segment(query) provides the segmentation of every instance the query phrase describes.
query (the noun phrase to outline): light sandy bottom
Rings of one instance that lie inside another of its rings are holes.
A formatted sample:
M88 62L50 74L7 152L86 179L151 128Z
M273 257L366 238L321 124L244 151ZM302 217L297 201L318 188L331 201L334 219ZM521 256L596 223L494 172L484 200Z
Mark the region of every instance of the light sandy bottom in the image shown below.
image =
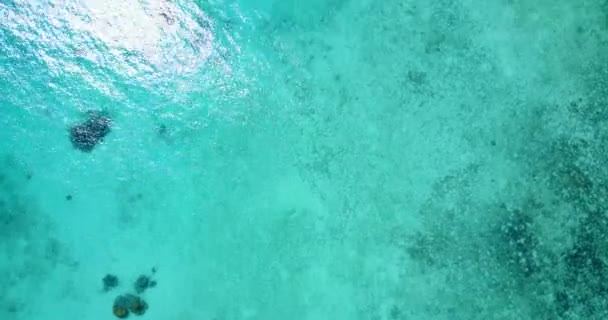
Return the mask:
M318 0L306 1L157 1L13 1L0 4L0 226L0 320L76 319L83 320L112 319L112 303L119 294L134 293L133 283L140 274L152 274L158 285L140 295L150 306L142 320L328 319L343 320L480 319L608 319L608 165L608 63L608 5L601 1L413 1ZM85 120L87 110L105 110L113 120L110 134L88 154L71 146L67 128ZM117 275L121 284L107 293L101 289L105 274Z

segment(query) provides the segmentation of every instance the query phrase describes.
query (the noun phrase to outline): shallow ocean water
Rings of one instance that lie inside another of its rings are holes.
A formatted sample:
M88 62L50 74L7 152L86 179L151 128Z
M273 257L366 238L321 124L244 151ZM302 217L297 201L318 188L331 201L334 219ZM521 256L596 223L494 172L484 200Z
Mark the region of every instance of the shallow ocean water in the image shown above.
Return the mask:
M116 296L135 292L133 284L139 275L150 275L158 284L140 295L150 306L141 319L360 319L381 320L438 319L605 319L608 315L608 149L608 1L438 0L184 1L0 0L0 273L0 319L113 319L112 306ZM70 127L85 122L92 112L101 112L111 118L111 130L89 153L79 150L70 143ZM102 279L107 274L118 276L119 286L104 292Z

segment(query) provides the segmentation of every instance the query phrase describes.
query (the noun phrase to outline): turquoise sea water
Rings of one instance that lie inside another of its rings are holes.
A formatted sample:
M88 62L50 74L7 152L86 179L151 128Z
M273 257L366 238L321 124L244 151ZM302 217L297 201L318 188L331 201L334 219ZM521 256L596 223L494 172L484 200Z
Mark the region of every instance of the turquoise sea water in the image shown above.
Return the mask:
M137 295L149 305L144 315L131 314L128 318L189 320L290 319L402 320L419 319L607 319L608 315L608 1L440 0L182 1L0 0L0 319L115 319L112 306L119 295L136 294L133 282L143 274L158 284ZM110 132L87 153L72 146L69 128L87 122L94 111L111 119ZM105 291L102 280L108 273L117 277L120 285Z

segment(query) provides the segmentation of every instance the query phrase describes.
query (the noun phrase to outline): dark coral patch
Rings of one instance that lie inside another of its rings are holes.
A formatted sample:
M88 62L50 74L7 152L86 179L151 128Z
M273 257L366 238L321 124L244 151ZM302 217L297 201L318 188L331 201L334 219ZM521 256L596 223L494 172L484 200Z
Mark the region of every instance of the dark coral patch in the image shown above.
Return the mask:
M103 284L103 288L106 292L111 290L119 285L119 280L117 276L111 274L107 274L102 280Z
M134 284L135 291L139 294L139 293L143 293L146 289L151 288L156 286L156 281L153 280L149 277L145 275L140 275Z
M111 119L106 115L95 113L89 113L89 119L82 123L72 126L69 131L70 133L70 140L74 148L84 152L91 152L97 144L101 142L106 135L110 133Z
M127 298L128 302L128 307L129 311L136 315L142 315L147 311L148 307L148 305L143 299L139 297L134 295L129 294L125 296Z
M112 309L114 315L119 318L125 318L129 316L129 306L131 302L130 300L131 298L127 296L121 295L114 300L114 303Z

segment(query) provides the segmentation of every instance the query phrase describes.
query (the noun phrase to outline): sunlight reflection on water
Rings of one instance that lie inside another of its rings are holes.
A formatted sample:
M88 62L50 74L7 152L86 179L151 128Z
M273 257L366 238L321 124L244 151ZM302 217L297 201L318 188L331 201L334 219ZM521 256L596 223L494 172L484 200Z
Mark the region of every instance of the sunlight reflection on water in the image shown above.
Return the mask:
M194 5L179 5L166 1L154 2L82 0L58 1L51 4L44 2L35 3L28 0L18 0L11 6L0 4L0 8L7 17L0 24L22 41L36 44L39 56L54 73L73 72L80 74L88 82L107 93L112 92L105 83L87 74L91 72L75 59L84 59L98 66L131 78L165 75L180 75L195 72L210 62L217 65L222 63L221 59L213 58L218 48L214 34L214 23L207 14ZM230 72L230 66L224 64L225 71Z

